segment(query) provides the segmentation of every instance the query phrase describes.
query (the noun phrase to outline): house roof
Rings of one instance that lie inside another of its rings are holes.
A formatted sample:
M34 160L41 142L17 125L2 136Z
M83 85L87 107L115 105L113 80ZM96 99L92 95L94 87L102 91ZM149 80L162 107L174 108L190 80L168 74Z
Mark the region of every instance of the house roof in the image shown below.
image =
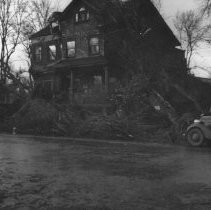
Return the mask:
M163 31L167 33L172 41L174 42L175 46L180 46L181 44L174 34L173 32L164 19L160 13L154 5L151 0L134 0L133 2L131 1L125 1L125 3L121 4L129 8L135 5L135 8L137 8L139 13L144 11L139 9L142 7L147 7L148 9L149 10L144 9L144 10L146 13L150 10L155 16L154 20L157 24L157 25L161 26ZM106 8L109 10L111 10L113 5L114 12L111 12L113 16L115 12L116 13L118 12L116 7L111 3L119 2L119 0L106 0L108 1L102 0L81 0L81 1L94 11L99 13L105 9ZM72 0L69 5L65 8L61 17L63 19L71 12L74 7L79 1L80 0ZM118 15L116 14L117 19L118 17Z
M147 3L148 1L148 3L150 7L156 15L158 19L157 18L158 23L159 21L163 27L164 31L166 31L175 43L176 46L181 46L181 43L180 42L175 35L169 26L166 22L163 17L152 2L151 0L145 0Z
M75 59L65 59L61 60L56 63L48 65L46 70L53 70L68 69L68 72L70 69L74 69L84 67L101 66L106 65L107 63L107 61L104 56L94 56L92 57L83 58Z
M48 26L35 33L30 36L30 39L33 39L39 37L46 36L51 34L51 29L49 24Z
M51 31L51 27L50 24L48 24L46 27L35 33L30 36L30 39L33 39L39 37L50 35L52 30ZM55 20L60 20L60 19L62 15L62 13L60 12L53 12L51 16L49 18L49 23L51 22ZM54 33L55 35L55 30Z
M81 0L82 2L90 8L91 8L95 11L99 11L103 9L105 5L105 2L107 1L101 0ZM70 12L68 11L71 11L74 6L80 1L78 0L72 0L66 8L64 9L63 14L63 16L62 14L63 18Z
M211 78L207 78L197 77L196 78L201 81L210 85L211 85Z
M161 15L154 5L151 1L152 0L134 0L134 4L138 5L135 7L139 9L144 6L143 5L149 9L156 16L154 19L162 29L165 33L167 33L169 37L176 47L181 45L180 43L174 34ZM106 0L108 1L102 0L81 0L81 1L94 11L97 12L103 11L106 7L110 10L112 9L112 2L118 1L120 0ZM72 0L69 4L64 10L63 12L59 13L54 13L62 20L63 18L64 20L67 15L71 14L71 12L74 7L79 1L80 0ZM49 24L47 27L34 34L32 34L30 38L32 39L37 37L49 35L51 34L51 29ZM128 5L132 4L132 2L128 2L123 5ZM114 11L116 12L116 10L114 7Z

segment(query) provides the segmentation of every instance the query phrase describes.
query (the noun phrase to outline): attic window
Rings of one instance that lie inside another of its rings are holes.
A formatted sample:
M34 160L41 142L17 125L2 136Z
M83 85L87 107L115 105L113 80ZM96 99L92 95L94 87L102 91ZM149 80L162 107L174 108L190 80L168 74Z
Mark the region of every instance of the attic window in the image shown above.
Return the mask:
M57 27L59 27L59 22L57 21L55 21L51 23L53 29Z
M75 22L77 23L84 22L89 20L89 13L88 9L87 11L85 7L81 7L77 13L75 15Z
M81 8L80 8L79 12L83 12L87 10L83 7Z

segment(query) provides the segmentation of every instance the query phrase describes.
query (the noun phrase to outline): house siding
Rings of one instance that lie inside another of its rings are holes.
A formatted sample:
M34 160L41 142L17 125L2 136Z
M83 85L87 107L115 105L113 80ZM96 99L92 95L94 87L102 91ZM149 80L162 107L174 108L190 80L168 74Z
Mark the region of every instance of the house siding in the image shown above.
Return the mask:
M168 66L174 66L174 60L170 59L179 52L174 48L178 43L173 34L162 22L162 19L158 20L156 12L149 12L154 9L143 4L136 8L139 13L139 19L137 27L140 31L144 32L147 27L151 29L149 34L144 37L141 44L136 44L135 40L131 40L132 46L125 47L125 41L127 41L127 33L131 33L125 26L115 22L110 22L110 17L103 22L103 17L97 14L87 7L89 11L89 20L79 23L75 23L75 14L84 5L82 1L77 1L73 0L75 4L62 18L60 21L60 33L54 34L45 34L43 31L44 36L32 38L32 51L34 52L36 46L42 46L42 61L39 63L34 62L34 56L32 56L32 72L36 81L49 80L54 81L54 91L59 93L59 89L61 90L66 89L66 91L70 91L69 95L72 95L76 88L74 87L75 83L79 83L83 80L87 83L91 77L101 76L104 87L108 88L109 84L105 80L126 83L130 78L130 72L135 64L140 70L148 70L151 64L156 65L157 59L163 59L169 55L173 55L168 60L173 63ZM89 41L91 37L99 37L99 54L95 55L91 55ZM55 44L57 47L57 57L55 61L49 61L48 48L49 44ZM75 55L72 57L67 57L67 41L75 41ZM127 63L127 59L130 60L130 58L123 59L122 54L126 48L126 50L131 50L133 57L136 58L136 62L131 61ZM97 61L97 60L87 67L85 60L96 57L103 57L107 62L104 64ZM61 67L55 70L53 66L64 61L67 63L66 67ZM153 51L155 49L157 53L147 55L146 51L147 47L149 48L152 46ZM76 62L74 61L82 61L77 65L72 67ZM83 79L79 79L79 75L83 75ZM142 39L141 34L140 35L137 39ZM179 56L182 62L183 62L183 58ZM160 57L152 58L158 55ZM86 73L88 78L85 79Z

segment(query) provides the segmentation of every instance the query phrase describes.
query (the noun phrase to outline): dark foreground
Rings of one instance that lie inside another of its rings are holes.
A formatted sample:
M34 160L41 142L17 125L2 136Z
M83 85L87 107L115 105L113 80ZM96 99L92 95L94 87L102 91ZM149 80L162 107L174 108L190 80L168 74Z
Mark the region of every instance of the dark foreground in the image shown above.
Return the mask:
M39 209L60 210L65 209L76 210L146 210L159 210L168 209L172 210L193 209L211 209L211 149L198 149L168 146L148 145L139 145L96 143L41 140L36 140L24 138L0 137L0 209L16 210Z

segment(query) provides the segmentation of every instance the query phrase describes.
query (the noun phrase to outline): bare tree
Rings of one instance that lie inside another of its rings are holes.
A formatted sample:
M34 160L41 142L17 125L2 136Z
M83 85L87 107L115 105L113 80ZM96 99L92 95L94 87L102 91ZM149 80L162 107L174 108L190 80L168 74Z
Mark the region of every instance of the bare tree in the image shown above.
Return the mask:
M200 2L201 7L201 11L203 15L206 14L206 15L210 15L211 9L211 0L199 0Z
M3 83L5 83L7 78L12 79L13 79L13 76L9 66L10 61L11 57L15 51L21 40L20 39L22 28L24 18L25 20L25 15L27 3L27 1L23 0L1 0L0 3L0 54L1 52L0 59L0 78Z
M32 0L29 5L28 16L26 21L25 22L31 31L28 31L32 33L39 31L41 29L45 28L48 24L48 20L51 14L55 11L56 7L54 5L52 0Z
M55 10L58 6L59 4L54 1L50 0L31 0L33 1L29 2L28 9L26 13L26 18L24 21L21 37L23 48L24 53L25 55L25 59L24 59L27 64L28 68L29 78L31 86L32 89L33 87L33 81L32 77L30 73L31 66L31 62L30 60L31 58L30 35L39 31L44 28L48 26L49 22L49 20L48 22L50 16Z
M51 14L53 13L55 8L51 0L32 0L29 4L29 9L27 12L27 17L24 21L24 24L22 32L22 43L24 47L24 52L25 52L27 56L27 61L30 57L30 43L29 39L30 35L31 35L46 27L49 23L48 21Z
M175 19L174 22L175 28L177 29L178 35L179 38L183 48L185 50L185 54L187 62L187 66L190 71L191 68L191 63L193 56L196 52L200 45L200 43L208 41L207 40L207 33L208 33L210 29L210 25L205 23L202 15L201 15L197 13L192 10L180 13L177 14Z

